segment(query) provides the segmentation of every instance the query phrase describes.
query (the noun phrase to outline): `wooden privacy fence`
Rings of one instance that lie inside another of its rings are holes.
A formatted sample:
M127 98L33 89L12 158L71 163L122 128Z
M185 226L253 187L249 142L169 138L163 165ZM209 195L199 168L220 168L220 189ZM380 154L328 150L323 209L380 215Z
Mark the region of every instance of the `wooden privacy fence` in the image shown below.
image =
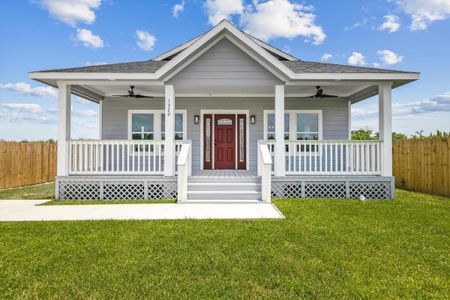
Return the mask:
M57 147L56 143L24 142L4 142L0 141L0 189L23 186L53 181L56 175L56 157Z
M408 190L446 196L450 196L450 138L435 138L431 139L403 140L394 141L393 148L393 171L396 183L396 187L403 188Z

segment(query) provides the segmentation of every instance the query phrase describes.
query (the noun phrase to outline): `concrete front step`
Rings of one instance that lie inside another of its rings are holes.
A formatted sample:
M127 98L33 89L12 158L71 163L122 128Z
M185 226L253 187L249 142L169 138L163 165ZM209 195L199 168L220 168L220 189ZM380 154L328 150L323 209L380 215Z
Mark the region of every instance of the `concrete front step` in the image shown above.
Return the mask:
M261 192L255 191L232 191L228 190L226 191L222 190L210 191L192 191L188 189L187 196L187 200L231 200L235 199L242 200L262 200Z
M261 183L252 183L254 182L246 183L244 182L234 183L210 182L212 183L206 182L207 183L201 182L203 183L188 183L188 191L218 191L222 190L231 191L248 191L261 192Z
M217 199L213 200L209 199L206 199L202 200L188 200L181 203L194 204L203 204L208 203L227 204L259 204L264 203L263 201L259 200L252 200L232 199Z
M208 177L190 176L192 177L188 177L188 183L261 183L261 177L253 176L255 177Z
M227 202L233 203L237 202L248 201L257 203L262 200L261 187L261 178L256 176L246 177L230 177L198 176L193 176L188 178L187 199L190 203L191 201L203 203L206 202L228 203Z

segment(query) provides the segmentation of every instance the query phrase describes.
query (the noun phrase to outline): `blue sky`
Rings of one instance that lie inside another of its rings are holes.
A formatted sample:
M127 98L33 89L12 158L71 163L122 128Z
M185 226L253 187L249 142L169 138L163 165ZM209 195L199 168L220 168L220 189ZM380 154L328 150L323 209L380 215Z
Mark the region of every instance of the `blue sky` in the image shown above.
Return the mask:
M56 137L56 113L57 103L54 90L28 79L28 71L149 59L209 29L221 18L226 17L238 26L301 59L360 65L422 72L420 81L393 90L394 110L393 130L410 134L422 128L427 133L436 129L450 131L450 0L385 0L307 1L281 0L259 1L229 0L124 1L114 0L5 0L0 2L0 139L44 139ZM97 138L98 124L97 105L76 98L73 102L73 137ZM352 124L354 128L368 127L377 130L377 99L369 99L353 106Z

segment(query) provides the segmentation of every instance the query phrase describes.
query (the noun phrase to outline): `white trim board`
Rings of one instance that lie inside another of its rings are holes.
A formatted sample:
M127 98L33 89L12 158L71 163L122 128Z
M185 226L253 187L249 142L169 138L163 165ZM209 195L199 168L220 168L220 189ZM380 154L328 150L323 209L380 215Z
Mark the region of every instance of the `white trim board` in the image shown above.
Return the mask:
M246 166L245 170L249 170L249 120L249 110L241 110L219 109L213 110L205 109L201 109L200 112L200 170L204 170L204 143L203 139L204 135L204 114L212 114L212 124L214 127L215 121L215 115L226 114L235 115L237 121L237 115L246 115ZM215 158L214 131L216 130L212 130L212 166L212 170L216 169L215 168ZM236 159L235 162L235 169L237 169L238 163L237 155L238 153L238 143L236 143L235 152ZM238 128L237 123L236 122L236 133ZM237 140L237 133L235 137Z

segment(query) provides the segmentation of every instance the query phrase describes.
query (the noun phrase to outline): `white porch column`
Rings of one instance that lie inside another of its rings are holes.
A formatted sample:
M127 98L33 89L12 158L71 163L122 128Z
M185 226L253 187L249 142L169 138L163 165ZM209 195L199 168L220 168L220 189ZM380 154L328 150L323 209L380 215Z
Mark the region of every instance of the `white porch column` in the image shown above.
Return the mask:
M284 129L284 117L285 111L284 106L285 102L284 91L284 85L276 85L275 88L275 143L274 168L274 176L285 176L285 152Z
M175 91L173 85L165 85L165 135L164 158L164 176L175 176L175 164L176 166L175 157L175 95Z
M71 86L64 84L58 84L59 95L58 104L58 130L57 165L57 176L67 176L69 170L68 141L70 140L71 120Z
M382 156L381 163L381 176L392 176L392 108L391 93L392 83L383 83L378 85L379 93L379 137L382 142L381 151Z

